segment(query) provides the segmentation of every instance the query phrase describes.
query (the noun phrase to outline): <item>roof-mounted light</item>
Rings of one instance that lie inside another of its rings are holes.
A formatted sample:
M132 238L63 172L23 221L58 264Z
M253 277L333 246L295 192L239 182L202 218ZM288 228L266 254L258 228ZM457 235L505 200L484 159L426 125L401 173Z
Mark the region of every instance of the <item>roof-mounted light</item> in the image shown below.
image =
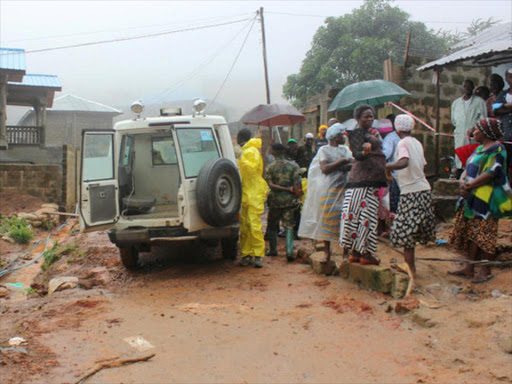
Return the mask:
M140 115L142 112L144 108L144 107L141 101L140 100L133 103L132 102L131 109L132 113L133 113L139 116L140 118Z
M200 99L196 99L194 102L193 106L194 112L195 110L194 115L199 114L203 114L204 116L204 111L206 108L206 102Z
M163 116L175 116L182 115L182 109L178 107L165 107L160 109L160 115Z

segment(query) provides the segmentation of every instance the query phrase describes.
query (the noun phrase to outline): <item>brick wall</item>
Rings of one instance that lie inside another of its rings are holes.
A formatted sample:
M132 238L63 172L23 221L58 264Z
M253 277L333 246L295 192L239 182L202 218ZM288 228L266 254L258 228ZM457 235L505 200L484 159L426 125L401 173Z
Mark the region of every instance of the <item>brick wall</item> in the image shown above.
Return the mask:
M5 163L7 164L0 164L0 192L14 192L28 194L35 196L47 202L55 203L60 205L62 201L62 174L60 165L13 164Z
M72 146L66 145L62 147L60 163L56 164L31 164L9 163L0 163L0 192L13 192L23 194L27 194L38 197L44 201L58 204L67 212L72 211L77 201L77 185L79 176L78 171L79 169L78 164L80 157L80 151Z
M410 56L406 67L389 66L389 62L385 64L387 75L386 80L393 81L411 93L410 97L403 98L398 104L418 117L442 133L453 134L454 128L451 122L451 103L462 95L462 83L467 79L471 79L476 87L489 84L489 78L491 74L491 69L487 67L480 68L459 66L445 68L440 76L440 129L435 126L436 120L436 87L432 80L433 71L418 72L416 68L433 60ZM423 144L428 164L427 169L427 174L433 174L435 162L434 134L426 128L417 123L415 128L414 135ZM454 142L452 137L440 136L440 158L449 155L454 157ZM379 110L378 114L381 119L390 113L402 113L393 107L386 107ZM441 172L442 176L447 174ZM441 167L446 164L441 163Z

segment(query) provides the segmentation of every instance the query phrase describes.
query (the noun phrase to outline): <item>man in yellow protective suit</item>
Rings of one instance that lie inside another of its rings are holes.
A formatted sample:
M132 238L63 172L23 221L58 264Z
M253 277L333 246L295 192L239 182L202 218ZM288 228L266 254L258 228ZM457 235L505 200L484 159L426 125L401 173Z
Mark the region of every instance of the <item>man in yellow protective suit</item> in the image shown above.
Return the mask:
M263 177L263 162L260 150L262 143L261 139L257 138L251 138L251 132L247 129L243 129L238 132L237 141L242 148L242 154L238 161L242 183L242 198L240 238L240 247L242 259L239 265L246 266L253 264L257 268L263 267L263 260L265 248L265 243L262 231L261 216L264 210L264 203L266 199L268 191L268 187Z

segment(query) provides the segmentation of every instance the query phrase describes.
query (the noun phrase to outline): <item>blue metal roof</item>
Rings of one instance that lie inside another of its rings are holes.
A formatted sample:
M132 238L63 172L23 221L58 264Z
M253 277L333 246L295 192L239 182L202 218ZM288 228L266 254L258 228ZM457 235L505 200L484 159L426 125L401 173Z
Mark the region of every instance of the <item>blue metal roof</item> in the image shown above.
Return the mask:
M25 50L16 48L0 48L0 70L24 71L26 70L25 57Z
M12 82L8 82L8 84L16 86L31 86L35 87L56 88L61 89L62 85L57 75L37 74L25 74L21 83Z

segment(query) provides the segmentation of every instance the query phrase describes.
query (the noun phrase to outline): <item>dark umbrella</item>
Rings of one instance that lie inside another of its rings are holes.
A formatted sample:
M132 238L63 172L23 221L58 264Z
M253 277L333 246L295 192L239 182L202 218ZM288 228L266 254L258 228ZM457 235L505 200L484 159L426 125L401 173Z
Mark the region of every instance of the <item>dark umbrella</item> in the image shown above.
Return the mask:
M289 105L283 104L262 104L250 110L250 111L243 115L240 121L245 124L271 127L276 126L289 126L306 121L305 117L295 108Z
M345 110L352 110L361 104L368 104L372 106L380 105L388 102L397 100L405 96L410 96L410 93L393 83L385 80L371 80L352 84L342 89L337 95L329 107L328 111Z

